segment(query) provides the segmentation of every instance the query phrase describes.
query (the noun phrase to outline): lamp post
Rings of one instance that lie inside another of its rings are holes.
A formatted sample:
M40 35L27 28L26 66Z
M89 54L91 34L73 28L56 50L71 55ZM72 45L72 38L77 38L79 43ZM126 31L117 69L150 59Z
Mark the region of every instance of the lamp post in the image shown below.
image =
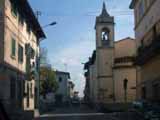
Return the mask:
M43 26L42 28L47 28L45 27L53 26L57 24L57 22L51 22L51 23Z

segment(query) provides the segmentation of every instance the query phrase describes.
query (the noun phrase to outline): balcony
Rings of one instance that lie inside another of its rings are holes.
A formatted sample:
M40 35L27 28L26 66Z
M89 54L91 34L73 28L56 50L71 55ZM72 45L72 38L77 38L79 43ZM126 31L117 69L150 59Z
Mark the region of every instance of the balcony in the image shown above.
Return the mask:
M143 65L150 60L155 56L160 53L160 35L156 37L155 37L150 45L146 46L140 46L138 49L138 54L136 58L136 64L139 65Z
M129 56L124 56L126 57L115 58L114 63L116 64L120 64L121 62L121 64L130 62L134 62L135 61L135 57Z

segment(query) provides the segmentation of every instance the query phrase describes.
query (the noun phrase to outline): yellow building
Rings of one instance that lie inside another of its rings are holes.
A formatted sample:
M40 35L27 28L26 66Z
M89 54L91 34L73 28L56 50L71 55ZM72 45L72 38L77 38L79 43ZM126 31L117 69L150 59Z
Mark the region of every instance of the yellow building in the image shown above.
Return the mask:
M140 99L144 99L150 101L159 101L160 99L160 92L159 94L160 88L160 69L159 71L160 63L160 51L159 53L160 47L160 0L132 0L132 1L129 8L134 9L135 23L135 29L136 45L138 50L136 62L138 66L139 64L137 79L138 77L137 84L137 98Z
M35 81L38 77L38 69L39 49L40 38L45 38L45 34L41 28L39 23L36 18L27 0L0 0L0 99L1 101L4 105L10 117L14 114L18 113L20 113L16 111L31 110L33 111L35 107L35 98L36 94L35 91L39 88L36 85ZM30 76L33 75L32 77Z
M136 98L136 74L137 70L135 65L134 64L136 53L136 48L135 39L130 38L126 38L115 42L115 46L114 63L113 71L114 75L114 85L115 101L116 103L120 103L131 102L135 100ZM126 90L124 84L126 84ZM125 83L125 79L126 81L128 83Z

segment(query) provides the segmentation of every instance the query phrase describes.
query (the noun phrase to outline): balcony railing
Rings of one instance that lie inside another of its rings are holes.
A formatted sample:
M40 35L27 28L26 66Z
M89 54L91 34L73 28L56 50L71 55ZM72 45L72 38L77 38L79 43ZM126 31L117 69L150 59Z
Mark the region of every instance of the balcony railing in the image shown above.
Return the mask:
M135 61L135 57L129 56L124 56L126 57L115 58L114 62L115 64L119 63L123 63L134 62Z
M136 64L138 65L142 65L149 61L150 60L155 56L160 53L160 35L156 37L155 36L151 44L147 46L140 46L138 49L138 54L136 58Z

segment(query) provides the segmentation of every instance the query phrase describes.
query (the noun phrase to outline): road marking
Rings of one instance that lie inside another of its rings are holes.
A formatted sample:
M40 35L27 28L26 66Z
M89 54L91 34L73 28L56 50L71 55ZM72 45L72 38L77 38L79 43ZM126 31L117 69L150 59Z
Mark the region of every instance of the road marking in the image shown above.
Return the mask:
M39 116L43 118L44 117L69 117L82 116L101 116L106 114L103 113L75 113L71 114L47 114Z

